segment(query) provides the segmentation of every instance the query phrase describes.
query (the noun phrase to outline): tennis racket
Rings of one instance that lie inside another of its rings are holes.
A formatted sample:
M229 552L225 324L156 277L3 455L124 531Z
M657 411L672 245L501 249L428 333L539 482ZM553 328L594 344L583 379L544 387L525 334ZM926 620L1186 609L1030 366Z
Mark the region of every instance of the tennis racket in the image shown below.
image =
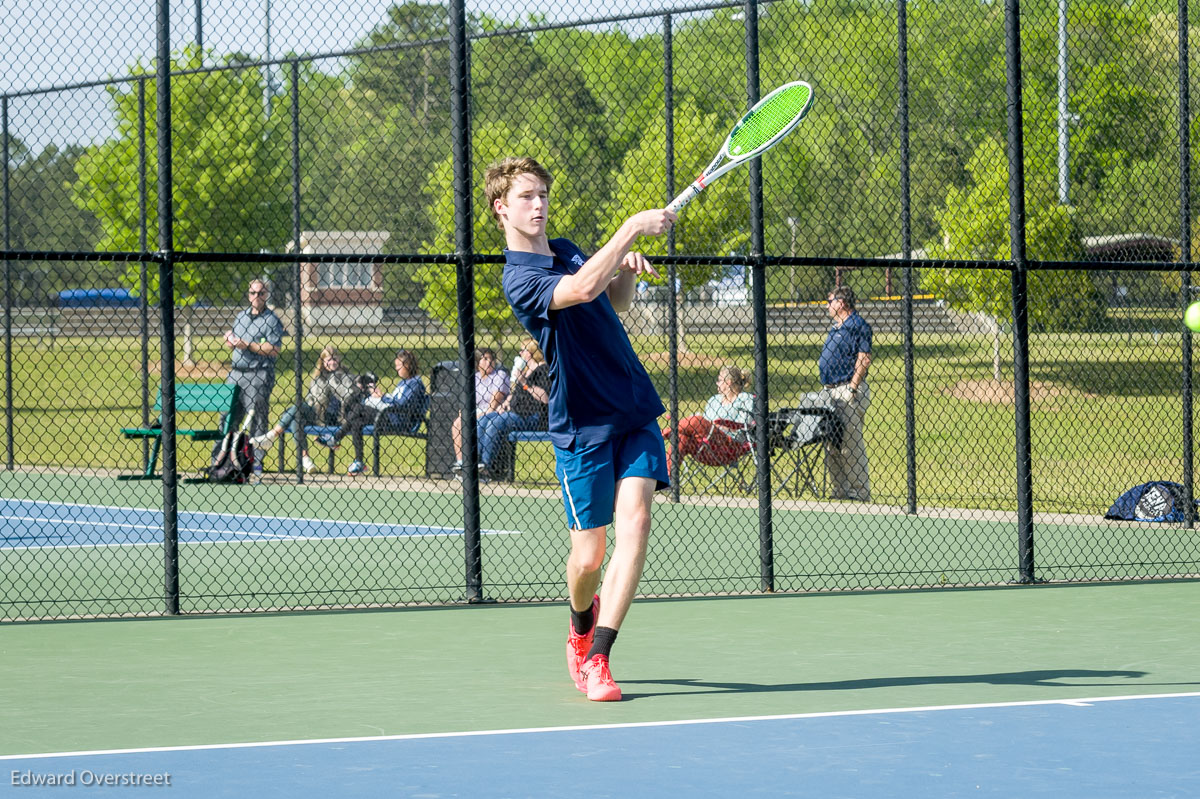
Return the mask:
M753 106L732 129L718 154L698 178L666 207L676 214L711 183L735 167L761 155L794 129L810 110L814 99L812 87L807 82L795 81L778 87Z

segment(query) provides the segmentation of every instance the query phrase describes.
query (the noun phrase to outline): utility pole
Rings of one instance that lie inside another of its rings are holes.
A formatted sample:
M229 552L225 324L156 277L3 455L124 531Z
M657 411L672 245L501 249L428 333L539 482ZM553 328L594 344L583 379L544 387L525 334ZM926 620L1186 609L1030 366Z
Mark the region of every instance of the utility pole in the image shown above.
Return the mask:
M270 116L272 101L276 93L275 78L275 71L273 66L269 63L265 67L266 73L266 82L264 103L267 116ZM271 0L264 0L265 4L265 61L270 62L273 58L272 41Z
M1059 201L1062 206L1070 205L1069 148L1069 128L1072 121L1069 106L1067 49L1067 0L1058 0L1058 115L1057 137L1058 145L1058 179Z

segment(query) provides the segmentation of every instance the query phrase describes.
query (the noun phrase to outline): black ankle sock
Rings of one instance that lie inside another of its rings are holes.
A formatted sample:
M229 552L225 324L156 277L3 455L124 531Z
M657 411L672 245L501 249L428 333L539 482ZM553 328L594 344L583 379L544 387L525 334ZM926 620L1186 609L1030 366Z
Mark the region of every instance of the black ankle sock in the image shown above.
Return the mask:
M595 631L595 634L592 646L585 659L585 662L595 656L600 655L608 656L618 634L618 630L606 627L598 626Z
M594 604L589 604L588 608L584 611L576 611L572 607L570 611L571 617L571 622L574 630L577 635L584 635L591 630L595 623L594 612Z

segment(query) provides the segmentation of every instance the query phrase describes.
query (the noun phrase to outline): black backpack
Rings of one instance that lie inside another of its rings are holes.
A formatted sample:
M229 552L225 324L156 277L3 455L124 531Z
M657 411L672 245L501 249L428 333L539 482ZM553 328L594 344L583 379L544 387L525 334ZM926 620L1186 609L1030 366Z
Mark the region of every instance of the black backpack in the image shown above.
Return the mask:
M231 431L225 435L208 471L208 481L214 483L229 483L244 484L248 482L253 471L255 460L254 451L247 432L250 417L249 414L240 429Z

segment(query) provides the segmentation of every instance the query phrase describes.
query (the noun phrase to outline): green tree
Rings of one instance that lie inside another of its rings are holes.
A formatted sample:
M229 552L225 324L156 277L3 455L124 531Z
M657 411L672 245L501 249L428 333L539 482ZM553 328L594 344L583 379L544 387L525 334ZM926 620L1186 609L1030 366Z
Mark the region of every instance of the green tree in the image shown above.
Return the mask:
M579 28L565 28L544 33L533 39L533 45L543 61L550 63L565 62L573 66L585 87L601 108L607 130L608 147L602 157L613 173L628 151L640 141L647 126L663 118L663 76L661 35L651 35L634 38L621 29L607 31Z
M84 151L80 145L69 145L64 150L50 143L35 157L24 156L15 160L10 172L10 189L12 200L10 211L11 241L14 249L73 250L90 248L99 234L99 225L94 216L77 208L72 201L68 186L74 177L75 163Z
M338 104L328 106L330 152L336 153L340 171L325 195L326 218L337 220L339 225L392 231L387 247L390 252L413 252L433 235L428 198L421 193L430 173L451 148L450 131L451 68L442 39L448 35L448 19L444 6L407 2L389 7L386 19L356 46L373 51L351 57L345 73L348 85ZM470 31L479 28L474 20L467 20Z
M713 183L683 210L674 232L677 254L713 254L726 255L745 252L748 243L749 200L744 170L737 170ZM630 216L645 209L664 206L671 198L666 196L665 155L665 120L659 119L646 129L639 145L627 154L616 180L616 190L605 211L609 236ZM675 139L676 175L686 176L676 188L682 190L708 163L727 132L727 123L715 114L703 114L689 100L677 105L675 113ZM713 279L721 267L709 263L685 262L675 266L680 298ZM666 236L639 240L634 247L652 257L668 253ZM659 267L661 277L648 282L666 285L668 270ZM680 346L687 350L686 327L681 320Z
M386 12L386 20L378 25L362 40L356 44L356 50L371 50L349 58L346 74L356 90L369 97L381 108L403 107L409 115L427 123L447 118L450 106L450 63L444 45L436 46L422 43L443 39L449 34L446 6L411 2L391 5ZM468 31L478 30L478 24L468 19Z
M928 244L929 257L936 259L980 259L1006 261L1012 257L1009 231L1008 172L1003 145L996 139L987 139L980 145L967 168L975 183L968 189L950 188L940 219L943 239ZM1028 275L1028 312L1031 329L1049 331L1094 329L1105 319L1102 298L1085 270L1034 270ZM968 312L982 312L994 320L993 374L1000 380L1000 320L1012 319L1011 283L1009 270L935 268L922 271L922 288L942 298L953 308ZM1027 213L1026 248L1028 258L1042 260L1081 260L1083 254L1070 209L1032 197Z
M574 205L570 216L559 215L553 232L576 241L584 248L597 246L600 233L599 212L611 188L611 175L614 165L606 158L611 149L610 131L612 122L576 66L562 54L556 62L541 53L535 42L537 37L502 36L482 40L472 49L472 134L476 150L494 146L478 132L497 124L521 133L523 139L543 141L549 149L528 152L535 157L550 156L561 166L555 173L560 190L558 202L568 195Z
M1068 9L1068 94L1072 121L1069 140L1069 201L1076 210L1076 225L1084 237L1132 232L1178 236L1177 109L1176 22L1146 8L1096 0L1072 2ZM1026 25L1024 69L1027 174L1057 179L1057 9L1052 3L1033 10Z
M177 75L172 80L174 244L178 250L247 252L283 249L290 231L290 207L287 114L277 102L272 114L264 102L264 75L257 67ZM117 121L116 138L88 148L75 165L76 178L71 188L76 204L98 217L101 228L99 250L137 250L139 237L138 149L138 102L135 83L129 82L108 88ZM258 269L255 265L178 263L175 278L178 305L188 305L203 299L211 302L232 301L241 297L246 279ZM145 78L147 154L147 242L154 248L158 235L157 166L156 80ZM171 70L194 70L202 66L200 54L194 47L172 61ZM135 264L125 272L125 282L136 290L139 270ZM132 67L131 75L148 75L152 72L140 64ZM152 269L151 294L157 294L157 273ZM230 55L225 62L234 66L243 58Z
M80 145L70 145L62 149L51 143L35 156L14 140L10 140L10 244L17 250L91 250L100 234L99 224L93 214L75 207L68 187L74 176L75 163L84 150ZM56 291L71 287L107 286L119 279L122 267L104 263L38 262L21 262L13 264L14 298L18 304L44 305L53 302Z

